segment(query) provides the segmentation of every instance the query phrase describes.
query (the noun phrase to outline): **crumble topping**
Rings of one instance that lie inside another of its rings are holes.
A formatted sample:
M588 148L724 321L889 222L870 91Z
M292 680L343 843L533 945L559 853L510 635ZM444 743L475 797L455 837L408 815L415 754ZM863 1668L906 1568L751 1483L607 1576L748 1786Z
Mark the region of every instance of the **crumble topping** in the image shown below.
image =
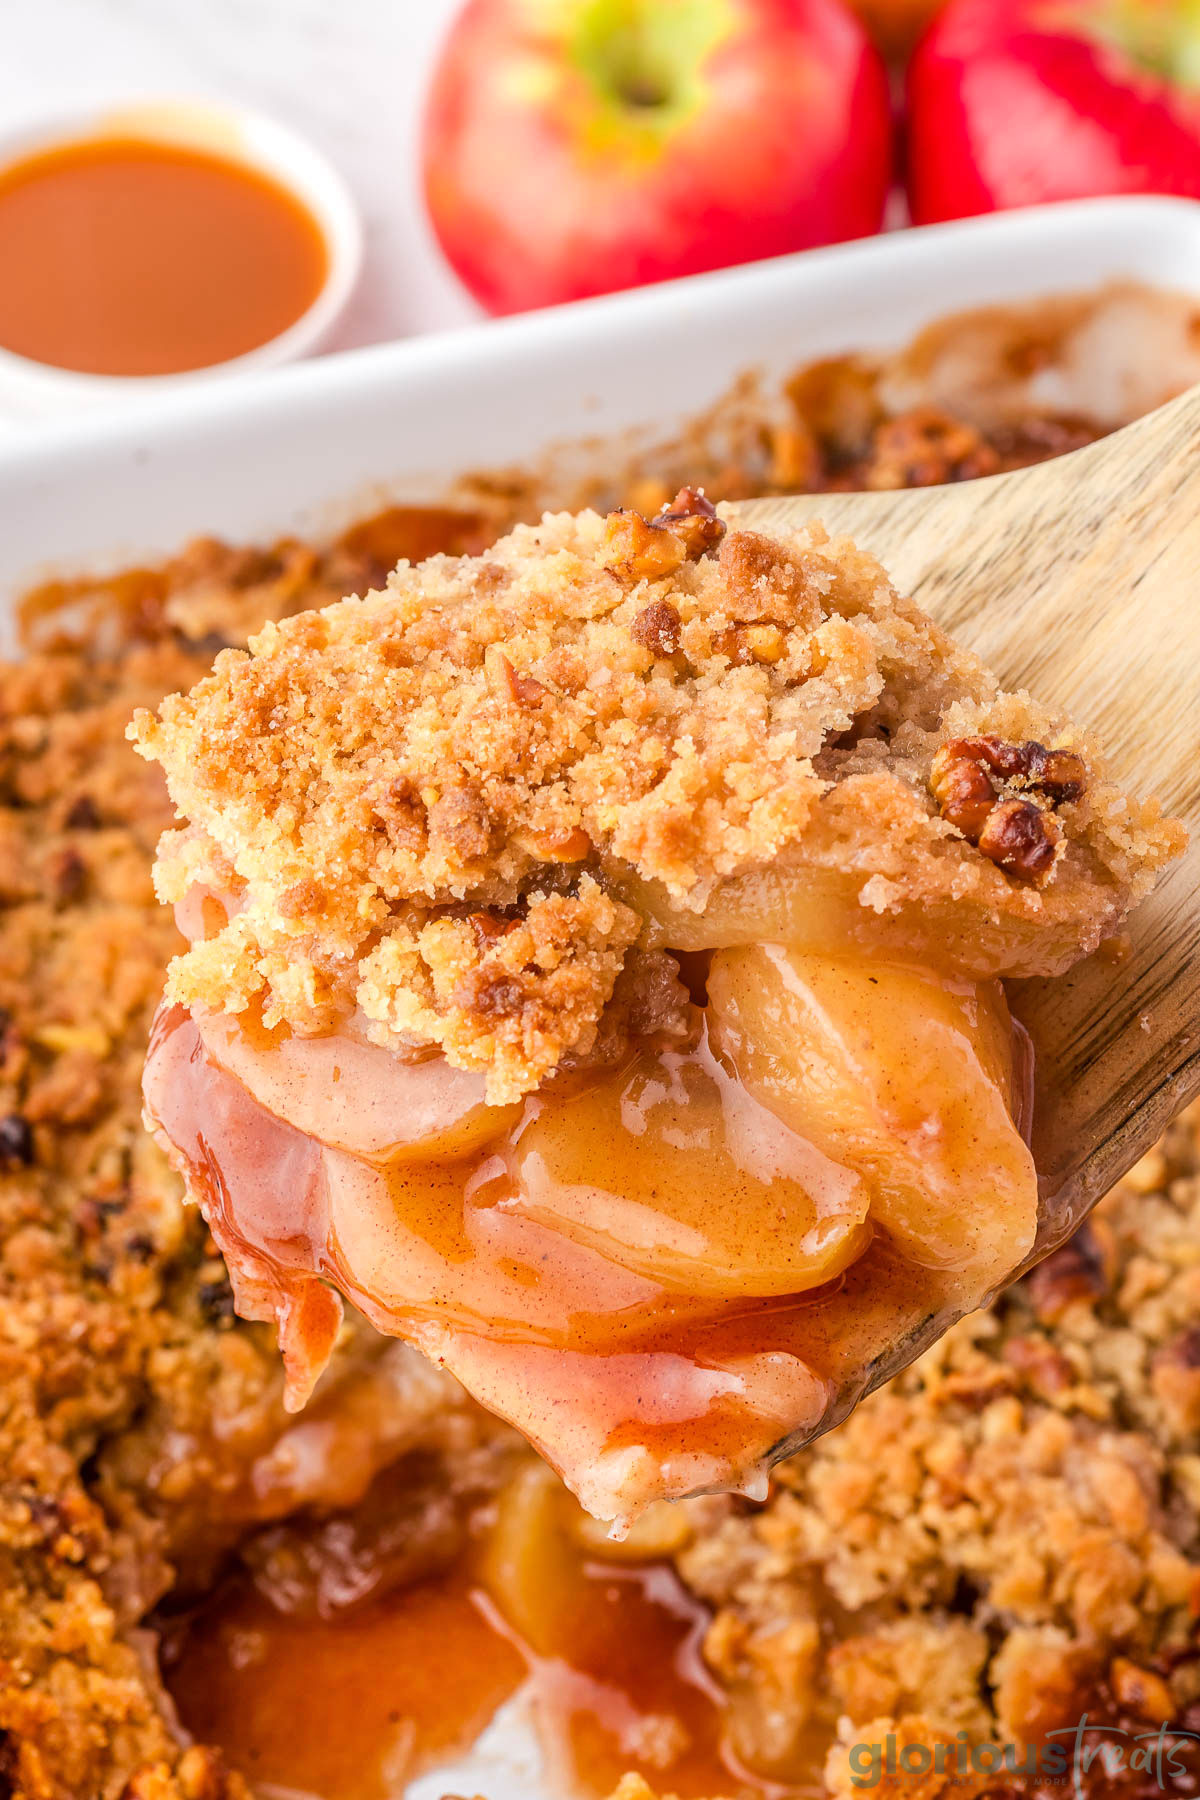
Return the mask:
M625 951L638 936L642 922L631 909L610 898L591 877L584 876L577 894L530 893L516 918L480 911L461 919L447 914L389 932L360 965L359 1003L371 1023L367 1035L385 1047L399 1035L435 1043L457 1064L488 1067L496 1091L517 1093L556 1067L567 1045L579 1056L593 1049L600 1015L621 970Z
M224 650L210 677L130 728L141 754L161 762L190 830L164 839L156 877L161 898L178 902L197 883L226 897L228 923L172 965L169 998L234 1013L261 999L266 1024L326 1032L358 1009L382 1046L438 1045L456 1066L487 1069L490 1100L504 1102L532 1089L568 1054L587 1054L627 952L644 928L636 884L652 883L676 911L700 917L715 898L763 870L848 875L864 914L943 905L1022 925L1020 944L1003 931L984 973L1051 973L1096 946L1181 845L1182 831L1108 785L1094 746L1021 695L1004 694L987 670L895 591L875 560L816 526L777 538L727 525L700 491L686 488L651 520L634 511L551 515L515 530L480 558L448 556L398 566L383 589L264 627L246 652Z

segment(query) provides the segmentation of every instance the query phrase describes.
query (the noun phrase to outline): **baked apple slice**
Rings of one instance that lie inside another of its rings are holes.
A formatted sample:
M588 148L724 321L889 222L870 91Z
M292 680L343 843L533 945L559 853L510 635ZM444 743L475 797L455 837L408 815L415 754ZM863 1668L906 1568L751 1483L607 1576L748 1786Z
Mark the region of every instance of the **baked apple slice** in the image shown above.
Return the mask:
M416 1052L405 1058L365 1041L352 1022L336 1033L301 1038L284 1026L269 1032L252 1014L228 1015L197 1008L194 1015L204 1047L214 1062L239 1081L265 1110L321 1143L377 1162L416 1157L433 1160L463 1156L491 1140L520 1109L488 1106L482 1074L457 1068L440 1055Z
M642 1275L674 1293L724 1299L796 1294L830 1281L862 1253L870 1237L868 1188L859 1174L755 1093L713 1056L703 1029L694 1050L645 1049L626 1067L573 1093L534 1101L510 1154L513 1211Z
M915 1263L960 1274L974 1305L1021 1264L1034 1242L1038 1211L1037 1174L1018 1122L1027 1109L1023 1085L1026 1059L999 983L972 983L924 968L864 958L820 957L774 945L716 953L708 982L713 1039L749 1093L835 1162L858 1172L870 1190L870 1217Z

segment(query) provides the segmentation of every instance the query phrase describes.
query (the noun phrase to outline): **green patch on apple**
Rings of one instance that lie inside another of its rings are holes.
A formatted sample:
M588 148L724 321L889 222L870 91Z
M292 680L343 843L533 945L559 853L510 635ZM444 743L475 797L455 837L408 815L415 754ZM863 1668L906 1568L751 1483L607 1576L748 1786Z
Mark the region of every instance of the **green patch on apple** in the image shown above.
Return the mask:
M737 16L731 0L622 0L588 0L578 9L569 29L569 56L602 105L620 115L621 129L639 128L665 135L702 107L705 96L704 66L712 52L737 29Z

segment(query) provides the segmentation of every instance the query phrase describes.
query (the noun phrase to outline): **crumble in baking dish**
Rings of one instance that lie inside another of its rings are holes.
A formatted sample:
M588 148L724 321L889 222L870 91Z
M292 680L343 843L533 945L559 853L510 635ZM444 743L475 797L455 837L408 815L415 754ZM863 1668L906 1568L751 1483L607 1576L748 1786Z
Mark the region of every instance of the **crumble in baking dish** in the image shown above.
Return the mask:
M162 782L121 740L128 714L200 679L221 641L238 643L261 623L378 584L398 557L482 551L522 502L494 487L464 510L389 512L325 549L289 542L250 551L201 542L164 567L40 590L25 608L30 656L0 671L4 869L0 964L4 1035L0 1253L4 1477L0 1499L0 1772L14 1796L202 1800L246 1795L241 1768L281 1783L298 1772L187 1705L186 1668L168 1671L199 1742L182 1737L154 1664L154 1631L213 1638L234 1668L243 1640L225 1638L223 1572L272 1596L255 1618L270 1669L271 1622L310 1618L306 1587L266 1573L308 1567L345 1632L366 1606L402 1603L410 1582L458 1555L469 1509L529 1465L527 1453L440 1376L348 1314L334 1363L304 1415L287 1418L273 1334L235 1318L225 1272L200 1219L138 1124L144 1040L167 961L182 945L149 887L153 844L171 818ZM1005 1741L1089 1716L1100 1728L1200 1730L1196 1619L1200 1618L1200 1389L1196 1384L1200 1175L1194 1107L1101 1207L1074 1243L943 1342L775 1479L766 1505L705 1498L671 1509L677 1532L643 1539L655 1583L671 1577L703 1616L702 1682L730 1757L694 1792L728 1792L750 1777L807 1792L851 1792L847 1751L856 1739ZM981 456L1003 467L1085 441L1098 425L1028 405L1025 422L956 417L948 383L939 419L901 417L857 358L817 382L839 398L765 434L754 473L698 447L676 465L637 471L627 499L653 513L689 473L722 493L955 478ZM637 1766L664 1792L678 1785L679 1739L659 1722L643 1739L612 1741L604 1768ZM335 1735L316 1659L301 1710L315 1734ZM1008 1800L1031 1784L992 1776L974 1785ZM1129 1771L1104 1793L1136 1800L1146 1780ZM381 1747L360 1741L344 1747L358 1769ZM895 439L921 451L897 469ZM465 1513L446 1507L458 1477ZM585 1529L562 1494L569 1532Z

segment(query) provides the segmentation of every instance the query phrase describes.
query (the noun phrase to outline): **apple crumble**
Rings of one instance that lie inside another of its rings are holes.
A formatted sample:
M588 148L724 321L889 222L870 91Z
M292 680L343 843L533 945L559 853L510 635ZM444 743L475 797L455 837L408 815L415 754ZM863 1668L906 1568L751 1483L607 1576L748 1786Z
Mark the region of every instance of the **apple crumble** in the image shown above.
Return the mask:
M198 1212L139 1123L145 1039L168 960L184 946L149 885L154 842L172 818L160 771L138 762L121 735L130 713L202 678L221 643L240 644L263 624L381 584L398 558L480 553L527 508L524 492L498 482L460 509L390 509L328 546L195 544L163 566L38 590L25 604L26 659L0 667L0 1147L0 1567L0 1791L19 1800L246 1800L250 1781L346 1800L401 1770L412 1702L373 1710L370 1654L394 1648L370 1609L440 1622L415 1581L461 1558L478 1498L500 1490L501 1554L486 1569L509 1629L546 1648L542 1617L563 1572L539 1495L600 1572L587 1598L615 1604L622 1668L594 1663L585 1692L619 1701L605 1757L587 1759L597 1784L637 1767L661 1793L850 1793L853 1746L968 1736L973 1745L1090 1721L1115 1731L1200 1730L1200 1400L1196 1381L1200 1171L1195 1108L1095 1213L1084 1234L860 1407L848 1424L776 1472L766 1504L706 1497L651 1512L618 1553L515 1438L471 1405L452 1381L348 1311L333 1363L303 1414L286 1415L273 1332L236 1316L225 1268ZM797 408L768 429L752 422L731 453L699 443L605 492L654 515L689 476L715 496L943 480L1027 462L1088 440L1139 403L1120 391L1096 417L1059 382L1043 341L1022 328L1020 357L1001 345L994 393L1027 371L1015 414L962 405L961 330L941 346L940 391L915 393L907 372L849 358L797 381ZM665 1644L623 1600L642 1583L670 1612L691 1694L664 1693L636 1646ZM278 1671L281 1755L233 1719L231 1697L265 1683ZM883 1792L940 1800L966 1785L883 1777ZM1144 1800L1154 1777L1132 1772L1100 1788L1105 1800ZM585 1661L577 1609L553 1641L567 1667ZM1018 1800L1033 1784L1004 1774L983 1781L993 1800ZM164 1689L154 1647L184 1641ZM621 1800L647 1800L645 1783L631 1776Z
M146 1068L147 1116L227 1254L240 1308L278 1323L295 1405L304 1401L337 1338L343 1292L380 1328L411 1340L532 1441L597 1517L627 1522L654 1499L725 1487L760 1494L767 1460L852 1404L881 1357L909 1332L931 1334L1002 1286L1032 1251L1039 1217L1036 1173L1022 1134L1028 1073L998 977L1059 973L1110 935L1183 843L1183 829L1113 787L1094 743L996 679L893 589L877 562L814 527L785 538L730 528L700 491L685 488L662 513L552 514L501 539L483 555L400 564L383 589L268 626L191 691L135 718L134 743L161 764L186 828L163 839L155 879L192 944L172 965Z

